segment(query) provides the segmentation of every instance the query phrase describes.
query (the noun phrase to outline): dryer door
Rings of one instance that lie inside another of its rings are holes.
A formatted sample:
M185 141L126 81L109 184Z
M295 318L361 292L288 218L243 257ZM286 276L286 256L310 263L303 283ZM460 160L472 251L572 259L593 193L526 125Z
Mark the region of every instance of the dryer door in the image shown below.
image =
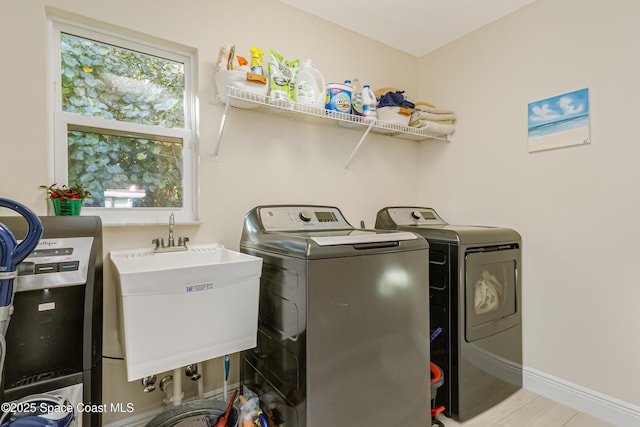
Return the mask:
M514 326L520 323L520 289L519 276L520 252L518 248L509 247L499 251L495 247L490 250L481 250L477 252L467 251L465 255L465 337L468 342L474 341L497 333Z

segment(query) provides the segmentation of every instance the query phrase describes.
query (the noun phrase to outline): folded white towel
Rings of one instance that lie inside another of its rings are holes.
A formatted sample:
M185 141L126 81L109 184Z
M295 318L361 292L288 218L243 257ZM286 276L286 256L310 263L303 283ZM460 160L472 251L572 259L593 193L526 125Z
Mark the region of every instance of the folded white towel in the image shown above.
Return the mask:
M414 109L417 110L435 114L454 114L454 111L445 109L438 108L426 105L422 105L417 103L416 104Z
M424 121L428 121L440 124L455 124L455 120L432 120L420 119L418 120L414 120L410 121L410 126L420 127Z
M442 124L427 120L421 120L408 125L414 127L421 129L440 135L448 135L452 134L455 130L455 124Z
M455 120L456 118L455 113L432 113L414 109L411 119L412 122L424 119L429 120L437 121L442 120Z

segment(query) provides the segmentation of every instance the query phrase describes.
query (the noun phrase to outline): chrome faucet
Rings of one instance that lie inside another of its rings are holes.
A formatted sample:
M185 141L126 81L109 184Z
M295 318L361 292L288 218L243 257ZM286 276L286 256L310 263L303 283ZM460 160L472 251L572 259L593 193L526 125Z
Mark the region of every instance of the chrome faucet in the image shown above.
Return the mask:
M169 219L169 235L166 247L164 243L164 239L160 237L152 240L152 242L154 245L154 252L164 252L181 251L185 251L188 249L187 242L189 242L189 238L181 236L178 239L178 244L176 247L174 237L174 232L175 218L172 212Z
M174 241L174 231L173 231L175 223L175 218L173 213L171 213L169 220L169 230L168 245L169 247L173 247L175 246Z

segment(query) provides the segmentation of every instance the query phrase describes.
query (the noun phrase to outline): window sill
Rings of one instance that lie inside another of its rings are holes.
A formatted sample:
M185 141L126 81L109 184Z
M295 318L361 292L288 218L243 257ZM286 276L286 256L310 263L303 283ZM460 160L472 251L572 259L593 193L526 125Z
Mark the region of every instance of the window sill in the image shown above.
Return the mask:
M167 221L157 222L110 222L103 220L102 224L104 228L105 227L134 227L157 226L165 226L169 223ZM203 224L203 221L176 221L175 224L178 225L196 225L198 226Z

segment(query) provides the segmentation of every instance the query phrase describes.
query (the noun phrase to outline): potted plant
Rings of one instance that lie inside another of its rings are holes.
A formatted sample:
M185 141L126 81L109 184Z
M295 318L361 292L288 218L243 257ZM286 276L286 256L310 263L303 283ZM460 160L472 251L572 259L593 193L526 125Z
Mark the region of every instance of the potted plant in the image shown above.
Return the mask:
M79 215L83 200L91 196L90 192L84 189L82 184L76 184L71 186L63 185L53 184L49 186L42 186L40 187L46 189L48 197L52 202L56 216L67 215Z

